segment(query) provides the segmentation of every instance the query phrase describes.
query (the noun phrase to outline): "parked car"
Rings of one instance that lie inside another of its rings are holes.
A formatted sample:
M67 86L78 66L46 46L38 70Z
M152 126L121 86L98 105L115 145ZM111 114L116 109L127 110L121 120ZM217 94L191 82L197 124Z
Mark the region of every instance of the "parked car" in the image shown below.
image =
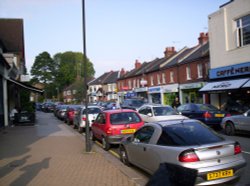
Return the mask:
M60 105L57 109L56 115L58 119L63 120L63 122L66 115L66 112L68 105Z
M86 126L86 110L88 111L88 115L89 127L91 127L93 122L96 118L99 113L102 112L101 108L98 106L88 106L88 108L87 110L85 106L81 106L83 107L79 108L75 115L73 125L74 123L74 128L78 128L78 130L81 134L83 132Z
M74 117L77 110L77 109L82 107L82 105L69 105L66 110L64 121L69 125L73 124Z
M223 119L221 123L221 126L225 133L225 134L229 135L233 135L238 131L246 131L250 132L250 110L249 110L244 113L240 115L236 115L224 118Z
M141 99L125 99L121 105L120 103L121 108L126 109L131 109L136 110L144 104L144 101Z
M209 125L216 127L220 127L220 124L223 118L226 117L230 116L230 114L224 111L222 111L218 109L214 106L210 104L203 104L187 103L189 104L184 104L179 106L177 109L178 112L187 117L192 119L196 119L201 121L206 124Z
M138 113L139 113L144 122L150 122L167 120L178 119L186 119L188 118L180 114L170 106L166 106L158 104L145 104L138 109Z
M183 120L173 120L150 123L148 123L143 126L131 136L123 139L120 146L120 158L123 163L127 165L132 164L142 169L152 175L158 168L161 163L169 163L197 170L198 172L196 180L196 185L202 185L221 184L230 181L235 180L241 176L246 165L246 162L241 153L241 147L239 143L234 141L225 139L200 121L191 119L187 119Z
M122 138L125 136L132 134L140 127L144 124L144 123L139 115L136 111L129 109L118 109L116 110L106 110L99 114L96 119L93 123L91 128L92 130L92 139L95 140L97 139L102 141L102 145L103 149L107 150L109 149L111 144L118 144L120 143Z

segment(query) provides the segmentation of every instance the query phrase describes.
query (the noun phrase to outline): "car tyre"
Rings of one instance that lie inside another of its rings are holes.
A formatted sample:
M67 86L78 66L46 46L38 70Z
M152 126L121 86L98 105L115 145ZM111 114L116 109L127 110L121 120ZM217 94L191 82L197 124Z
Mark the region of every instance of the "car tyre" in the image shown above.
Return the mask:
M81 133L83 133L84 129L82 126L81 128L79 124L78 128L78 132Z
M224 130L226 135L233 136L235 133L235 128L232 122L227 122L225 125L225 129Z
M130 166L131 165L129 161L127 153L124 147L122 145L120 148L120 161L125 165Z
M106 138L104 137L102 137L102 148L107 151L110 149L110 144L108 143Z

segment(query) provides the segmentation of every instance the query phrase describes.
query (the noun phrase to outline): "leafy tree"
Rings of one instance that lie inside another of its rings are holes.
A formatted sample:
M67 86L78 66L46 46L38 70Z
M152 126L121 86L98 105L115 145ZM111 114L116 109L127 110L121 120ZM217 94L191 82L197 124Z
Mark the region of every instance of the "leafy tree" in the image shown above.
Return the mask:
M34 82L38 82L45 83L45 84L53 82L53 81L55 78L55 70L56 68L54 62L53 64L53 60L48 52L42 52L44 53L40 53L37 57L36 55L35 61L31 69L31 75L33 76L32 81Z

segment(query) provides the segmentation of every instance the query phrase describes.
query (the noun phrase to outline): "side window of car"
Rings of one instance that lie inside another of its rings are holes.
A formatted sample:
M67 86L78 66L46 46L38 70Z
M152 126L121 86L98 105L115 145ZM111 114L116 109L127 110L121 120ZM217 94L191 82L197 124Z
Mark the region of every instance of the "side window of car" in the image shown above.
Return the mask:
M140 109L139 112L141 114L142 114L146 115L146 111L145 107L144 107Z
M175 142L173 140L167 133L163 131L157 143L157 145L168 146L174 146L175 144Z
M101 113L102 114L99 114L96 120L97 123L100 124L105 124L106 122L105 115Z
M134 136L134 140L135 142L144 143L148 143L150 140L154 132L154 128L150 126L145 126L147 127L144 127L137 131Z

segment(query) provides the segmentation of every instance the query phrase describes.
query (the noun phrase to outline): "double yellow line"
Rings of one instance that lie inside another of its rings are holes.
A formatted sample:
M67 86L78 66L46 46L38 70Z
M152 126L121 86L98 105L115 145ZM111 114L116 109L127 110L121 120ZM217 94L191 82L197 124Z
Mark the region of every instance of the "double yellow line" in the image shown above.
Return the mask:
M109 152L114 156L119 159L120 158L119 154L112 150L108 150L108 152ZM102 147L102 145L99 141L95 141L95 142L98 146Z

